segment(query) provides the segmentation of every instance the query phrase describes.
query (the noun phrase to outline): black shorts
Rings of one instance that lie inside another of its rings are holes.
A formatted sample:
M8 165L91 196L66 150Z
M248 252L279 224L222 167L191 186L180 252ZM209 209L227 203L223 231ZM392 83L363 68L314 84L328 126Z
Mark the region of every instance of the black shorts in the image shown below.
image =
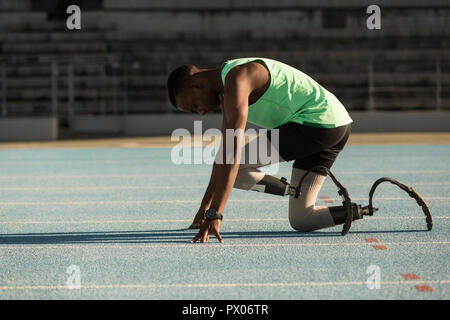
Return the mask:
M293 167L306 170L319 165L331 169L332 166L338 155L343 149L347 141L351 131L351 124L346 125L334 128L318 128L299 124L293 122L289 122L276 128L279 130L279 155L286 161L294 161ZM326 175L325 171L319 169L314 172L324 175ZM267 136L271 136L270 130Z

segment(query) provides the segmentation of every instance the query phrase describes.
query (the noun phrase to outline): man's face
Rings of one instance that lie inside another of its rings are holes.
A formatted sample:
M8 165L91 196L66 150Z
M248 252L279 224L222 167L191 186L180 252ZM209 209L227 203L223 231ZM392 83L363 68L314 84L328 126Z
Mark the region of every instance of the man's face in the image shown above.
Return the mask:
M203 88L191 87L191 88L181 93L176 96L176 101L177 107L180 111L187 112L198 113L202 115L206 113L211 112L218 108L220 104L219 98L214 92L208 91Z

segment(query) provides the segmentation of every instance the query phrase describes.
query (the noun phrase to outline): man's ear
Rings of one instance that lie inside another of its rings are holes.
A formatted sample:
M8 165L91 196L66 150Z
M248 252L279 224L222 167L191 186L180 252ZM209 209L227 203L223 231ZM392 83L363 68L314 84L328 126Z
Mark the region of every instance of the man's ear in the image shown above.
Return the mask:
M202 83L193 81L191 84L191 88L194 89L201 89L205 86Z
M190 80L190 88L193 89L201 89L205 86L204 85L200 79L198 78L196 74L194 74L190 77L189 82Z

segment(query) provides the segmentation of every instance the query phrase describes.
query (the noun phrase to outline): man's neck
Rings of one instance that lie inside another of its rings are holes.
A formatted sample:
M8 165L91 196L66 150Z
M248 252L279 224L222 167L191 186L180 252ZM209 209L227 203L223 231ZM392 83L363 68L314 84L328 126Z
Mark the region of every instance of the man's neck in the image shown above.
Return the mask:
M200 69L198 76L202 77L205 81L205 82L209 84L216 94L223 94L224 92L224 87L222 83L221 74L221 68L218 68L214 69Z

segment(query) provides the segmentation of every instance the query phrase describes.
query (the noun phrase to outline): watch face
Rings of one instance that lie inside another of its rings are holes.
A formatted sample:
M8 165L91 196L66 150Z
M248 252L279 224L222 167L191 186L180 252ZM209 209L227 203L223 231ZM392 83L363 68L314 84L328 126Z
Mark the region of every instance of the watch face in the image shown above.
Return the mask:
M207 218L211 219L216 218L217 214L217 211L213 209L208 209L210 210L207 210L206 214Z

